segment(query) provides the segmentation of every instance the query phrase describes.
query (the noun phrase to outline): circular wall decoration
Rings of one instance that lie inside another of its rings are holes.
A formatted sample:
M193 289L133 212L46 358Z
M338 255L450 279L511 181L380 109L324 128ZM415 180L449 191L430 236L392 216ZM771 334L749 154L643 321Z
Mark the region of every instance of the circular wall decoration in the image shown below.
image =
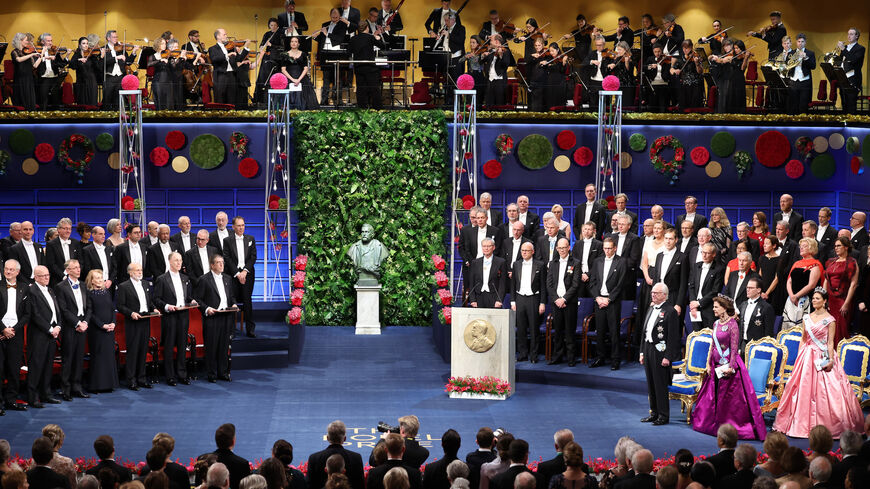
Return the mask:
M168 132L165 138L165 142L168 147L173 150L179 150L183 147L186 142L186 137L183 132L176 130Z
M517 151L519 162L528 169L535 170L540 169L548 165L553 156L553 147L549 139L542 135L538 134L531 134L522 139L518 144Z
M55 151L52 145L48 143L39 143L34 150L34 155L38 162L42 163L46 163L52 160L55 156Z
M11 157L8 151L4 150L0 150L0 176L5 175L7 170L7 165Z
M176 156L172 161L171 166L174 171L179 174L184 173L189 169L189 162L187 158L183 156Z
M756 140L755 149L756 157L761 165L766 167L773 168L779 167L785 163L790 155L791 151L791 145L787 137L779 131L773 130L769 130L761 134Z
M495 159L491 159L484 163L482 169L484 174L487 178L494 179L499 177L502 172L502 163Z
M165 166L169 161L169 153L167 149L161 146L159 146L152 149L149 156L151 163L159 167Z
M554 163L554 168L559 172L567 172L571 165L571 160L565 155L560 155L555 158Z
M858 175L863 174L865 170L864 165L864 161L862 157L858 156L852 156L850 163L851 170L853 174Z
M805 170L804 165L800 160L793 159L788 162L785 167L786 174L789 178L794 179L800 178L804 173Z
M576 137L573 131L568 130L564 130L559 132L556 138L557 146L562 150L568 150L573 148L576 144Z
M9 145L12 152L18 155L25 155L31 153L34 149L36 145L34 134L30 130L24 129L18 129L13 131L9 137Z
M690 152L690 158L693 163L697 166L704 166L709 162L710 158L710 154L708 150L704 147L699 146L694 148Z
M732 154L736 147L736 141L731 133L724 131L719 131L711 139L710 146L713 154L720 157L726 157Z
M574 151L573 157L574 161L579 165L584 167L590 165L594 157L594 155L591 149L585 146L583 146Z
M110 168L117 170L120 168L120 154L117 152L113 152L108 156L107 163Z
M622 152L620 156L620 164L622 169L627 169L632 166L633 160L632 155L627 152Z
M717 178L721 175L722 171L722 167L720 163L716 161L710 161L705 168L705 172L709 178Z
M829 136L828 141L830 149L838 150L842 148L845 144L845 139L842 133L834 133Z
M819 155L814 158L811 164L811 171L815 177L820 180L826 180L833 176L835 169L835 161L832 155L825 153Z
M818 136L813 139L814 152L819 153L823 153L827 151L829 146L828 139L823 136Z
M865 161L870 161L870 134L869 134L864 138L863 147L863 153L862 155ZM857 151L856 149L856 153L857 155Z
M216 136L212 134L203 134L195 138L190 146L190 160L198 167L206 170L216 168L222 164L226 156L226 148L223 142Z
M647 140L645 136L639 133L635 133L630 136L629 141L629 145L630 149L636 152L640 152L645 150L647 144Z
M39 168L39 163L33 158L28 158L23 161L22 166L22 170L25 174L30 175L34 175L38 172Z
M846 151L850 154L856 154L860 152L860 140L856 137L852 136L847 139L845 147L846 147Z
M238 165L238 171L243 177L248 178L252 178L256 176L260 168L258 162L254 159L249 157L241 160Z
M96 148L100 151L109 151L114 145L114 137L109 132L105 132L98 135L95 140L95 144Z

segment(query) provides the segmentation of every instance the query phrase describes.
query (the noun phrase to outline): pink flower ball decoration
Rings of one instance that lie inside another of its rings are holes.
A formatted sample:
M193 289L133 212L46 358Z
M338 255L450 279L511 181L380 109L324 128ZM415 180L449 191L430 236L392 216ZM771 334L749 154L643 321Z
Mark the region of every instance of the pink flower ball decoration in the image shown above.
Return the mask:
M788 177L794 179L800 178L804 173L805 169L803 163L800 161L795 159L788 162L785 167L785 170Z
M121 82L121 86L123 90L135 90L139 89L139 80L136 75L128 74L123 77Z
M277 90L286 89L289 83L288 79L283 74L279 73L274 73L269 80L270 87Z
M457 87L461 90L472 90L475 84L472 76L468 74L463 74L458 77L457 82Z
M612 75L607 75L602 82L602 89L606 91L614 91L619 90L620 86L619 80L616 76Z

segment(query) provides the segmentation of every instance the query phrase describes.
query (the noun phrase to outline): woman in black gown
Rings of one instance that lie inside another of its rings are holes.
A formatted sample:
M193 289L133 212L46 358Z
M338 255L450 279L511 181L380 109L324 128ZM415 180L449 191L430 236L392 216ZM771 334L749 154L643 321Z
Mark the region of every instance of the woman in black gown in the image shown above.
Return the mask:
M732 92L731 85L733 77L734 66L732 63L734 57L732 41L729 39L725 39L722 44L722 53L719 55L712 55L708 58L713 66L714 62L718 69L714 71L711 67L711 72L716 72L718 76L716 80L718 89L717 110L718 113L728 113L732 108L731 96Z
M11 54L13 65L13 87L12 99L13 105L22 107L26 110L36 110L35 80L33 71L42 61L40 54L34 47L25 33L17 33L12 42L14 48Z
M746 113L746 94L745 71L750 60L749 55L745 53L746 49L745 45L742 40L736 40L733 44L733 51L735 55L732 61L732 71L730 102L730 113Z
M615 55L612 61L607 65L608 75L615 75L619 80L623 98L622 102L623 106L633 105L635 101L635 91L634 64L631 58L631 49L627 42L620 40L615 49Z
M110 391L119 387L117 368L115 356L115 309L111 293L104 286L103 272L97 268L89 272L86 281L88 292L88 307L91 312L91 320L87 331L90 351L90 379L89 390L93 392L104 391Z
M296 86L301 85L302 88L300 92L291 91L291 104L296 108L304 110L310 110L318 107L315 92L309 76L308 77L309 70L307 54L299 49L300 42L298 37L293 36L290 40L290 49L280 57L280 64L282 73L288 78L291 90Z
M96 66L99 59L99 51L95 50L87 56L85 56L90 50L90 45L87 37L80 37L78 47L73 54L70 63L71 68L75 69L76 73L76 81L74 87L75 100L77 104L95 106L97 105L97 91Z
M488 82L488 79L483 70L482 54L477 54L477 52L484 44L481 38L477 35L471 35L469 42L470 49L466 56L466 73L471 75L474 79L476 88L478 95L475 100L479 109L485 99L485 94Z
M672 66L670 71L671 75L679 77L679 89L678 103L680 109L695 108L700 106L703 98L702 94L703 88L702 70L699 58L695 55L692 40L684 40L681 46L681 56Z
M526 73L531 92L530 97L530 110L539 112L544 110L547 76L546 71L541 67L541 63L549 59L551 59L548 50L544 49L546 45L544 39L538 38L533 41L534 48L534 52L525 58L526 62Z
M569 60L568 56L562 56L562 52L558 44L554 42L550 44L548 48L550 56L549 60L543 62L538 66L546 72L546 89L544 97L544 105L543 110L547 111L552 107L565 105L567 100L565 78L566 66Z
M777 253L779 242L775 235L768 235L763 239L762 244L764 253L759 257L758 266L762 281L762 297L773 306L775 312L780 315L784 306L784 296L782 292L785 289L778 282L778 270L780 261L780 257Z
M148 68L153 68L152 87L152 91L155 104L157 110L165 110L173 108L173 96L174 92L173 87L171 61L168 54L164 56L162 53L167 50L167 45L166 40L162 38L158 38L153 44L154 54L148 57L147 62Z

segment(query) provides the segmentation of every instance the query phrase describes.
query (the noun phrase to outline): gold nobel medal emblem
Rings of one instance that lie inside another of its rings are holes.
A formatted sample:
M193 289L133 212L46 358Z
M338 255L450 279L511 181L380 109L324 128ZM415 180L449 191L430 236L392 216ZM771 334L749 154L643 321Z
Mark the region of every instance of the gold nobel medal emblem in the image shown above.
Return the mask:
M464 340L467 347L473 351L480 353L486 352L492 348L496 340L496 331L494 326L488 321L481 319L477 319L468 323L464 331Z

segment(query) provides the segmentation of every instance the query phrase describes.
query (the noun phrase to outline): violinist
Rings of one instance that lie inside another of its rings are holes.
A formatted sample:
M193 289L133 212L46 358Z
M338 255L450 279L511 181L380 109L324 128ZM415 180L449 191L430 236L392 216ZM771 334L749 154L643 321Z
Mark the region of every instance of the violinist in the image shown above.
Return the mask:
M744 43L740 40L735 40L732 45L734 56L731 63L732 67L731 93L729 97L730 101L730 113L745 113L746 109L746 95L745 72L751 57L752 53L748 52Z
M595 27L588 24L584 14L578 14L576 18L577 27L573 32L566 34L561 38L564 40L573 39L575 43L574 56L575 59L582 60L586 58L590 50L592 40L591 35Z
M594 45L595 49L588 54L581 64L584 68L583 77L589 80L587 84L590 93L589 98L591 108L596 109L598 105L598 92L601 88L601 84L607 71L605 65L612 54L613 53L605 48L605 40L603 36L597 35L594 40Z
M487 77L488 85L485 96L485 105L490 106L499 106L505 104L505 98L507 87L507 68L513 64L513 57L509 48L503 43L503 39L499 33L491 37L489 51L484 54L481 58L485 75Z
M670 70L672 59L663 55L661 44L655 44L652 48L652 56L646 59L644 69L645 75L652 88L652 93L648 93L645 99L650 110L654 112L663 112L667 109L670 97L668 87L671 79Z
M37 68L38 76L36 86L38 103L43 110L60 106L62 102L61 98L61 86L66 73L65 67L69 64L63 55L66 54L66 48L60 48L53 45L52 34L44 33L39 38L42 45L40 55L43 61Z
M663 53L666 55L676 54L680 49L685 38L683 29L680 25L676 23L674 14L667 14L662 19L662 25L657 32L657 36L653 42L661 42L663 46Z
M619 79L624 103L629 104L633 104L635 99L635 93L634 64L631 59L632 54L630 45L624 41L620 41L615 48L613 58L607 61L606 68L609 75L614 75Z
M212 65L214 82L213 91L214 96L213 99L216 103L236 104L235 70L237 54L234 48L228 48L226 45L228 38L225 29L219 28L214 31L214 37L216 44L208 49L208 54Z
M11 54L13 65L13 88L12 99L13 105L18 106L30 111L36 110L36 94L33 75L33 69L39 66L42 61L41 54L36 49L25 33L17 33L12 41L13 49Z
M782 15L780 11L774 11L769 14L771 24L766 26L759 31L749 31L747 35L750 37L756 37L761 39L768 44L768 59L772 61L782 52L782 39L787 35L787 31L781 19Z
M91 106L96 106L97 102L98 92L96 74L99 63L99 52L95 46L91 46L87 37L80 37L78 41L78 47L73 54L70 61L70 65L76 72L76 79L74 87L74 94L76 103L80 105Z
M247 43L252 41L246 41L242 43L238 42L234 43L236 54L235 60L236 65L234 70L235 76L236 102L235 101L236 108L248 109L250 96L249 92L250 84L250 70L254 68L251 58L252 54L247 48Z
M172 80L172 69L170 64L173 60L170 57L167 48L167 41L161 37L153 41L154 54L148 57L147 62L147 67L153 69L152 86L152 92L154 96L155 105L158 110L167 110L173 108L174 101L173 98L174 92ZM180 58L175 58L176 63Z
M816 68L816 58L813 51L806 49L806 35L803 33L799 33L796 38L797 48L795 54L801 61L789 75L789 114L806 113L813 94L811 94L813 85L812 76L812 70Z
M715 73L714 78L718 89L717 96L717 113L725 113L729 112L733 103L731 100L731 87L733 75L733 60L735 56L732 39L727 38L722 41L722 52L717 55L712 55L708 58L711 64L711 69L711 73ZM714 65L719 67L715 72L712 68Z
M278 47L284 45L278 30L279 26L277 18L272 17L268 21L268 30L263 34L258 51L256 64L259 68L255 87L254 98L255 102L259 104L266 104L266 87L269 78L276 70L274 59Z
M300 50L300 42L299 37L295 36L290 38L289 47L288 51L280 53L278 58L275 63L280 66L281 71L288 79L291 91L290 94L291 106L295 105L296 108L306 110L316 109L318 104L313 85L309 76L308 54ZM301 90L294 89L301 86Z
M515 25L507 23L501 19L498 11L494 9L489 11L489 20L483 23L479 36L482 39L487 39L496 34L500 34L506 41L512 40L515 30Z
M633 34L638 37L641 49L641 53L642 59L647 59L652 56L652 46L656 43L649 41L654 40L659 29L659 27L655 25L652 15L648 13L644 13L641 18L641 28ZM664 53L666 56L668 53Z
M455 82L464 71L465 40L466 38L465 27L457 23L458 16L454 13L449 13L444 16L442 31L444 38L441 43L442 49L449 53L449 59L448 72L453 82L448 84L447 92L447 96L449 100L453 98L453 89ZM437 42L436 49L438 49Z
M171 68L171 83L173 91L171 108L175 110L181 110L186 107L185 90L185 72L190 73L197 64L201 63L203 54L195 54L189 51L183 49L179 50L179 40L173 37L167 41L167 48L173 55L170 59L169 64ZM173 56L177 52L179 56Z
M836 44L841 51L843 60L842 67L846 73L847 81L851 82L851 87L840 86L840 91L843 104L843 109L845 113L850 114L855 113L857 106L857 96L861 89L862 85L862 72L864 63L865 51L865 47L857 43L860 36L858 29L853 27L847 30L847 40L845 43L841 41Z
M712 25L714 32L711 36L699 38L699 44L709 43L711 54L720 54L722 51L722 40L728 37L728 33L722 31L722 25L720 20L717 19L712 22Z
M488 43L485 47L482 38L478 35L471 35L469 42L469 51L466 55L466 73L471 75L474 79L475 83L475 88L478 92L477 102L478 106L482 105L486 93L488 80L484 73L482 58L484 51L489 47Z
M397 35L403 29L403 25L400 12L396 12L393 16L394 9L393 11L391 0L381 0L381 8L378 12L377 19L377 23L383 27L383 31L385 35ZM392 15L392 18L388 25L387 21Z
M307 22L303 13L296 11L296 7L295 0L285 0L285 11L278 15L279 28L283 33L284 37L283 42L285 49L289 46L289 39L293 36L301 36L308 28Z
M546 74L544 101L544 109L545 111L552 107L565 105L567 98L566 79L565 75L569 60L569 56L562 52L558 44L554 42L549 44L548 51L549 56L539 64L538 68Z
M435 38L443 30L443 17L449 13L456 14L456 11L450 8L451 0L441 0L441 8L434 9L430 14L425 23L425 27L430 38ZM462 24L457 14L456 21L457 24Z
M183 50L194 53L197 57L194 60L195 73L186 74L190 82L185 91L185 98L190 100L194 103L199 103L201 100L201 92L205 82L212 86L213 82L210 72L210 61L208 57L208 52L200 41L200 32L194 29L189 31L188 36L188 41L182 47Z
M692 108L700 107L702 103L704 85L702 76L703 70L701 66L700 59L694 51L693 41L686 39L681 44L681 51L678 58L674 60L669 71L672 76L672 85L678 85L677 96L678 106L681 110Z
M614 41L614 49L620 42L624 42L628 45L630 50L634 40L634 34L630 26L630 20L626 15L618 18L618 25L614 34L603 36L606 42Z
M109 30L105 35L106 45L100 51L103 64L103 110L117 110L119 101L118 96L122 76L126 73L126 67L133 63L133 58L127 56L126 51L127 46L122 44L118 44L118 35L116 30ZM131 55L133 55L139 50L139 46L135 46Z
M194 29L189 31L188 36L188 42L183 45L182 49L189 52L193 52L194 54L198 54L202 53L204 55L206 54L206 50L200 41L200 35L199 31Z
M541 112L546 110L545 103L545 95L547 91L548 72L541 66L543 62L553 59L548 49L545 48L546 44L544 40L539 37L533 41L535 50L528 59L526 58L526 75L530 85L529 88L531 92L530 97L529 110L537 112Z
M525 43L524 50L524 58L527 62L535 51L534 42L536 38L541 38L546 41L550 38L548 34L540 29L535 18L529 18L526 22L526 27L522 35L513 39L514 42L519 43Z

